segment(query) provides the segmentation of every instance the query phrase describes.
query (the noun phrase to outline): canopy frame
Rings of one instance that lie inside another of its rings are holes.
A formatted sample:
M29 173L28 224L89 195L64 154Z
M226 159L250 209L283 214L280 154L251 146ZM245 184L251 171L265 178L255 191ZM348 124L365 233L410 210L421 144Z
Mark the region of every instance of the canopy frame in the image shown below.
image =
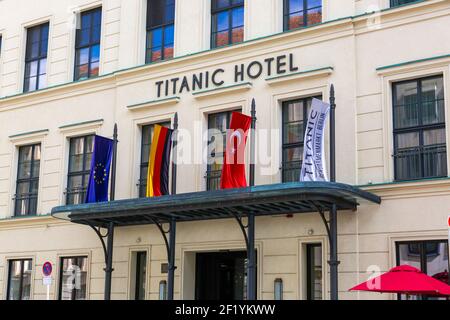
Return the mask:
M65 219L78 224L86 225L92 228L100 239L105 256L105 275L111 274L113 270L112 262L114 229L118 227L140 225L150 225L154 224L162 235L168 256L170 283L174 282L176 238L176 224L182 222L188 222L223 219L232 219L236 221L243 235L244 241L248 252L254 247L255 235L255 218L259 216L276 216L318 212L325 227L330 243L330 247L336 245L337 239L332 230L331 211L356 211L361 201L377 204L381 203L381 198L373 194L349 185L330 182L294 182L287 183L226 190L189 193L153 198L118 200L106 203L71 205L53 208L52 213L54 217ZM174 290L173 285L168 289L168 299L173 299ZM249 289L256 293L256 280ZM100 228L107 228L107 234L101 234ZM325 216L326 211L331 212L328 221ZM169 224L169 229L165 231L163 224ZM338 263L337 258L334 262L330 257L329 263ZM256 271L256 260L253 266ZM246 216L248 221L243 221ZM105 292L108 290L105 284Z

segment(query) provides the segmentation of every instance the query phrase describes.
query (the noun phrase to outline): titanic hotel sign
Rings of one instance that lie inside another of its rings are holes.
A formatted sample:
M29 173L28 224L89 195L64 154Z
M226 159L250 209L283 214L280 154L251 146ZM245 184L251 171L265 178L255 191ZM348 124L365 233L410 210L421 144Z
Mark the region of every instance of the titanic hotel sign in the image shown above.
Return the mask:
M168 79L155 82L157 98L163 98L185 93L218 88L224 85L227 78L227 71L221 67L216 69ZM267 58L263 60L258 60L252 61L247 64L241 63L236 65L230 70L232 73L233 84L237 84L249 80L257 79L263 76L269 77L283 75L289 73L297 72L300 69L295 65L293 53L286 55L281 55Z

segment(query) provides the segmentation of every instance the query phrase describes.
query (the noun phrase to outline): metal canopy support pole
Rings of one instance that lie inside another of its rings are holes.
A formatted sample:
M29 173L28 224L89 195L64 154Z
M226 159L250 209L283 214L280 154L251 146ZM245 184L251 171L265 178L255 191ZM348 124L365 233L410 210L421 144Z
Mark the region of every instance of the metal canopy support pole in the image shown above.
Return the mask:
M247 256L248 260L247 265L248 270L247 271L247 300L256 300L256 270L255 237L255 217L253 213L249 212L248 214L247 233L248 244L247 249ZM256 117L256 106L255 99L252 99L251 110L251 139L250 164L249 185L254 187L255 183L255 139Z
M108 226L107 242L107 246L106 251L107 249L106 260L106 268L104 269L105 273L105 284L104 299L107 300L111 300L111 291L112 273L114 270L112 266L113 264L113 250L114 228L114 223L110 222Z
M117 160L117 156L118 136L118 129L117 124L114 125L113 140L113 149L112 170L111 176L110 195L110 201L114 201L115 199L115 188L116 176Z
M176 229L176 222L175 218L172 218L170 222L170 234L169 238L168 259L169 266L168 264L168 287L167 285L168 295L167 293L168 300L174 300L174 288L175 272L176 268L175 263L175 251Z
M172 218L170 221L170 229L169 242L166 241L168 256L168 283L167 288L168 292L167 296L168 300L174 300L174 287L176 264L175 266L176 230L176 219ZM174 130L173 135L172 153L173 151L172 160L172 173L171 190L172 196L176 194L177 175L176 156L176 136L178 128L178 113L175 113L174 117L173 130Z
M337 208L335 203L331 206L329 221L329 228L330 232L329 236L330 246L330 258L329 262L330 270L330 295L331 300L338 300L338 265L339 265L337 249ZM336 154L335 129L336 125L335 114L336 105L335 100L335 93L334 86L332 83L330 90L330 161L330 178L331 182L336 182Z

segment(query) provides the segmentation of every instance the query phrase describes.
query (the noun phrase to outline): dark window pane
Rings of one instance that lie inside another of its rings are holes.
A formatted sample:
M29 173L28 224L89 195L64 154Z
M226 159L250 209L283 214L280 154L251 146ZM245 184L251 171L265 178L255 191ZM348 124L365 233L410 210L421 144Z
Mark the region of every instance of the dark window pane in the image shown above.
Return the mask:
M289 9L288 12L291 13L296 13L300 11L303 11L304 7L303 9L304 0L287 0Z
M244 28L242 27L238 28L234 28L232 31L232 43L238 43L243 41L244 39Z
M83 80L92 77L98 76L99 72L100 45L101 35L101 22L102 12L100 7L99 8L84 12L81 15L81 25L79 30L77 30L76 50L75 57L75 67L74 80Z
M89 59L89 48L84 48L80 50L79 50L76 55L76 64L79 65L84 65L88 63Z
M415 2L418 0L392 0L390 1L391 7L393 7L406 4Z
M222 112L208 115L208 150L212 151L208 155L208 163L206 177L207 190L216 190L220 188L220 180L223 161L226 139L226 131L229 127L232 111L227 112Z
M295 13L289 16L289 21L288 23L289 29L295 29L303 26L304 24L304 17L303 12L298 12L300 13Z
M323 271L322 250L322 245L318 244L308 244L307 247L307 300L322 300L323 293L322 292Z
M61 258L61 271L59 286L59 300L86 300L87 298L86 294L87 274L87 270L88 266L87 257L74 257L70 258Z
M285 0L284 19L284 26L285 30L289 30L312 25L317 24L322 22L322 0Z
M94 62L98 62L100 59L100 47L99 45L95 45L91 47L90 51L91 57L90 59L91 63Z
M319 7L323 6L322 5L322 0L309 0L305 1L307 2L307 8L309 9Z
M31 296L31 282L32 260L9 260L8 267L7 300L30 300Z
M82 46L89 44L90 40L90 36L91 30L90 28L84 28L79 31L79 45Z
M228 11L218 13L214 18L215 22L215 31L219 31L228 30L229 28L229 15Z
M163 0L150 0L152 1L148 1L148 19L149 27L152 27L162 25L164 22L165 1Z
M395 153L394 152L395 174L396 180L404 180L431 177L447 176L444 97L443 90L442 77L433 77L393 84L394 131Z
M81 28L84 29L89 29L91 25L91 14L87 12L88 13L83 13L81 16Z
M320 8L316 8L308 10L307 17L307 25L312 25L317 24L322 22L322 9Z
M40 160L40 144L35 145L19 147L19 157L15 201L15 208L14 212L16 216L32 215L36 215L39 182Z
M213 8L215 9L219 9L228 7L230 4L230 0L214 0L213 3L214 1Z
M234 43L238 43L244 41L244 5L243 1L217 1L213 2L212 13L212 26L211 43L212 47L218 47Z
M153 136L154 124L148 125L142 127L141 151L141 158L139 186L139 197L145 197L146 195L147 178L149 157L149 153L150 153ZM170 128L171 124L170 122L162 122L164 123L159 123L159 125Z
M147 3L147 29L148 29L164 25L173 23L174 19L175 11L175 1L171 0L148 0Z
M220 32L214 35L214 42L216 47L224 46L225 45L229 44L229 34L228 30L226 31Z
M417 268L428 275L433 277L448 284L449 279L448 278L448 240L431 240L429 241L402 242L396 244L396 255L397 265L410 265ZM406 297L405 295L398 296L403 300L407 298L411 300L420 299L437 299L434 298L423 296Z
M38 88L36 89L42 89L46 87L47 87L47 82L46 75L42 75L38 77L37 76L38 81L39 85L38 83Z
M172 45L173 47L174 39L174 26L172 25L168 25L170 26L165 27L164 32L164 45L167 46Z
M305 131L304 122L308 117L313 97L284 102L282 106L282 130L283 134L282 173L282 182L289 182L298 181L300 176L300 172L303 156L303 147ZM321 100L320 95L314 98Z
M162 32L162 28L158 28L153 30L151 36L151 43L152 47L161 47L162 45L162 37L163 33Z
M67 198L66 200L67 204L75 204L84 203L85 199L87 184L88 183L92 156L94 144L94 135L79 137L70 139L69 168L67 186Z
M29 92L46 87L46 62L48 46L48 23L27 29L27 37L24 80L24 92Z
M47 60L48 59L44 58L40 60L39 61L39 70L38 74L41 75L45 75L46 73Z
M91 42L99 43L100 42L101 34L101 26L99 25L94 27L93 27L92 31Z
M231 25L233 28L238 27L240 27L244 25L244 9L243 7L239 7L241 8L234 9L232 13L231 20L232 21Z

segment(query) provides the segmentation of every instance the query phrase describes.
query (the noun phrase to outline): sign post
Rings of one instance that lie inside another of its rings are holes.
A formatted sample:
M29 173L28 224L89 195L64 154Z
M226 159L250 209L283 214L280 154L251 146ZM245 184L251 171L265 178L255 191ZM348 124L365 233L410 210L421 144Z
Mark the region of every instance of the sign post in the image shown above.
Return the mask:
M50 300L50 287L52 283L52 276L51 278L52 270L52 266L51 262L47 262L49 261L45 262L42 268L43 276L43 285L45 285L47 289L47 300Z

